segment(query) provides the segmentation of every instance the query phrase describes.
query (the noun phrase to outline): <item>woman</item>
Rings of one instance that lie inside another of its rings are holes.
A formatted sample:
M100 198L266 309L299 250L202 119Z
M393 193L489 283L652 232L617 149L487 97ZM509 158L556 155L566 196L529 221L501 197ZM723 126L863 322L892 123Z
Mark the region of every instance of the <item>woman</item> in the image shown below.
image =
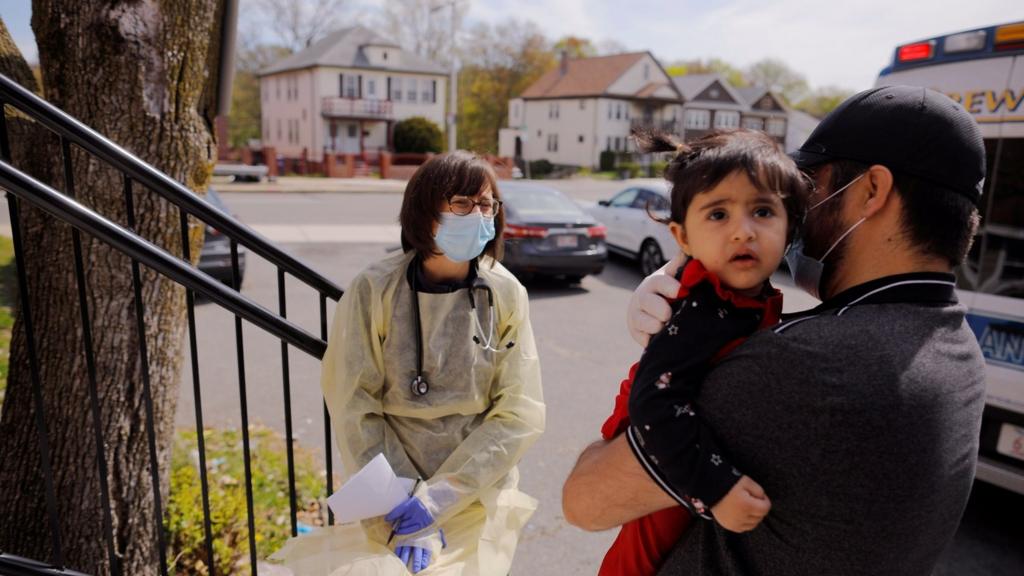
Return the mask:
M486 162L469 153L460 151L432 158L408 182L400 215L403 252L386 258L358 274L339 303L323 364L321 385L334 425L346 475L352 475L382 452L399 476L421 479L410 498L385 517L363 522L362 527L338 526L292 540L276 556L299 574L403 574L405 569L426 574L503 575L509 571L519 532L537 505L535 500L518 491L517 461L543 431L544 417L539 362L529 320L527 293L521 284L497 261L502 247L503 212L493 170Z

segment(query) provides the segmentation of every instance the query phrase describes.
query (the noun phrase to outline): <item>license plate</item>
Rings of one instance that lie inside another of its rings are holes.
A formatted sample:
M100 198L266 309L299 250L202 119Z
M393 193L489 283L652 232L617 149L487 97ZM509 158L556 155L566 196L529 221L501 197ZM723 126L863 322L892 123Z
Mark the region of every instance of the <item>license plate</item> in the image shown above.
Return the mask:
M578 242L578 235L561 235L555 237L555 246L561 248L576 247Z
M996 450L1000 453L1017 459L1024 460L1024 428L1010 424L1004 423L1001 428Z

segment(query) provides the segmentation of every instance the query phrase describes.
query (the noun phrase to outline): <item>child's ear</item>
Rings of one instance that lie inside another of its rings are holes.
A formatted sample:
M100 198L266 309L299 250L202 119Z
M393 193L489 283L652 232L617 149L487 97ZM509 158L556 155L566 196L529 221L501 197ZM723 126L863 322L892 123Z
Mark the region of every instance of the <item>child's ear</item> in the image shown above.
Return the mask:
M690 256L689 245L687 239L687 235L684 227L681 223L675 222L669 222L669 229L671 234L672 234L681 250L688 256Z

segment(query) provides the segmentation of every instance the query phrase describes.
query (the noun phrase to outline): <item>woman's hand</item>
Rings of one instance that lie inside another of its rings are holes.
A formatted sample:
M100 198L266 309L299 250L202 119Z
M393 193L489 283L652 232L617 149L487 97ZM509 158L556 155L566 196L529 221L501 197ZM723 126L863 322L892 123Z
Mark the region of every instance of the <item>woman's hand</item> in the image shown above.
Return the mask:
M634 292L627 307L627 327L634 340L645 348L651 337L661 331L672 315L667 299L675 297L679 290L680 284L674 277L679 268L686 262L687 256L680 252L663 267L643 280Z

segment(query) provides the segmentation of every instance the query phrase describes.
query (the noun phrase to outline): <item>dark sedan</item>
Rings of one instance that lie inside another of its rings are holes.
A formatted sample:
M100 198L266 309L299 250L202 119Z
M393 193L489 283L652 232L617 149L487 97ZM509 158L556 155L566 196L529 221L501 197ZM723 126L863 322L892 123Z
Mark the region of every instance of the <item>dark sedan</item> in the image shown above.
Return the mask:
M232 268L230 246L230 239L225 235L215 228L207 224L205 228L205 239L198 266L199 270L226 284L231 284L232 276ZM229 209L215 190L209 189L206 196L206 200L215 207L226 214L230 214ZM245 264L245 249L240 244L238 248L239 278L239 287L244 276Z
M579 282L585 275L601 273L607 260L605 241L606 229L569 198L557 190L533 183L504 181L499 184L505 216L505 256L501 262L518 276L540 276L561 277L570 282Z

